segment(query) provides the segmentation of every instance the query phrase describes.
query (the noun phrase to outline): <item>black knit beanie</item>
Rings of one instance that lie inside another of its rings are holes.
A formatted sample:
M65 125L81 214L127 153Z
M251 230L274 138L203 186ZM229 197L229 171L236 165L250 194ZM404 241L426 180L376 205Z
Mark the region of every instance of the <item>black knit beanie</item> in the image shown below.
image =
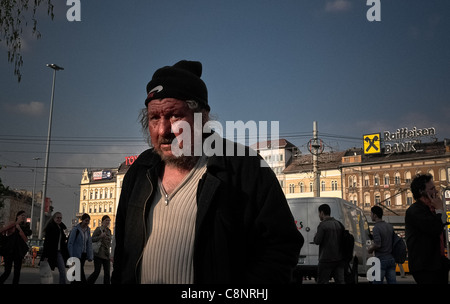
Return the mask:
M175 98L181 100L193 100L199 102L203 107L209 111L207 87L206 86L202 79L200 79L202 72L202 64L197 61L190 61L182 60L172 66L166 66L159 69L154 73L151 81L147 85L146 89L148 94L145 103L146 107L150 101L154 99Z

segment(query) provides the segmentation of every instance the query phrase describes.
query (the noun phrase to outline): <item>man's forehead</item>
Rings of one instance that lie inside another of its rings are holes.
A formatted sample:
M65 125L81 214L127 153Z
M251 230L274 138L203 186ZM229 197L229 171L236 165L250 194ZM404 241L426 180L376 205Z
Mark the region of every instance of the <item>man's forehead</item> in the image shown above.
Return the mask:
M153 109L157 110L161 109L182 108L187 106L186 102L178 99L172 98L167 98L163 99L157 99L153 100L148 103L148 111L152 111Z

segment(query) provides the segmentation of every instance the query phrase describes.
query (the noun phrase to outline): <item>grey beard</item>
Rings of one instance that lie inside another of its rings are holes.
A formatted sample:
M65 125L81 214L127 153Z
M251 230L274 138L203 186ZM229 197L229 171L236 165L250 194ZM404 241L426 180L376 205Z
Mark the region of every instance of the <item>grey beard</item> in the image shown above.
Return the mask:
M190 170L195 167L200 157L198 156L184 156L184 155L176 157L177 156L170 156L170 157L163 155L160 151L154 150L154 153L158 154L166 165L172 166L181 169L186 170Z

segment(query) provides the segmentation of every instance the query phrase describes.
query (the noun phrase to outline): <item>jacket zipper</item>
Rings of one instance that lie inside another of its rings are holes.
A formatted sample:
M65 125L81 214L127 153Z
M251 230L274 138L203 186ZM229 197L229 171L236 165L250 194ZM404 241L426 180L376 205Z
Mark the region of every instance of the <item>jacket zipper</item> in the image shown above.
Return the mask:
M140 279L137 274L139 264L143 257L143 253L145 249L146 245L147 236L146 235L147 232L145 215L146 207L147 203L151 196L153 191L153 186L149 177L147 173L146 176L149 182L150 186L150 192L144 204L143 212L142 217L143 221L144 233L144 246L138 259L135 266L135 273L136 281L140 283Z

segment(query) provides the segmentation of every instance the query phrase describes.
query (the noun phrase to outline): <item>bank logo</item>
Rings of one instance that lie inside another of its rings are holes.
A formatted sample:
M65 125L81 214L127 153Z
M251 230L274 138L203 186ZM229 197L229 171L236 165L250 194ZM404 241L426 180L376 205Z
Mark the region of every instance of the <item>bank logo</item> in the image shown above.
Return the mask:
M377 133L373 134L368 134L363 136L364 146L364 154L376 154L381 153L381 133Z

